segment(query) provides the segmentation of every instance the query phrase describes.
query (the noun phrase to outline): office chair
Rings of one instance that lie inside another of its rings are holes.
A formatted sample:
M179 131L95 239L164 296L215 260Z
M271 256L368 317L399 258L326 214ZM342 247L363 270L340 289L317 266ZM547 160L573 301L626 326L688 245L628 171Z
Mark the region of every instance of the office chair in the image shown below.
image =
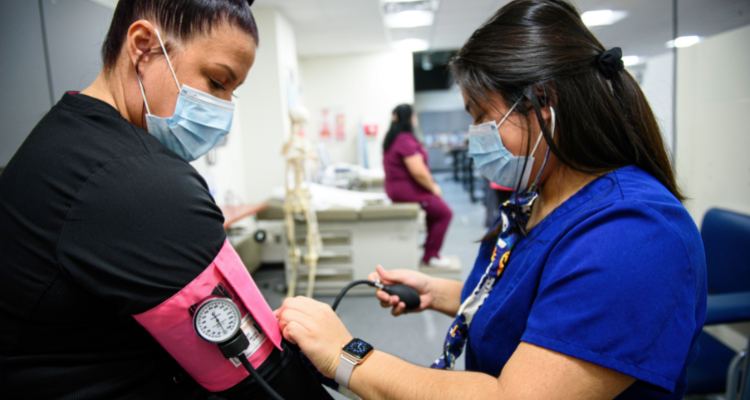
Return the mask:
M750 366L750 355L747 353L750 352L750 339L748 340L748 346L734 357L730 365L727 378L726 391L726 400L750 400L750 375L748 369Z
M738 397L739 400L750 400L750 373L748 373L750 370L750 356L747 355L748 352L750 352L750 341L749 339L748 346L745 351L746 355L745 357L744 374L744 381L740 389L740 393Z
M702 223L701 232L706 254L708 286L708 299L705 326L750 321L750 216L719 209L711 209L706 214ZM740 373L747 363L746 358L741 358L732 350L705 332L701 332L699 337L700 353L695 362L687 368L688 379L687 394L698 394L722 393L728 390L727 382L732 379L730 363L734 373Z

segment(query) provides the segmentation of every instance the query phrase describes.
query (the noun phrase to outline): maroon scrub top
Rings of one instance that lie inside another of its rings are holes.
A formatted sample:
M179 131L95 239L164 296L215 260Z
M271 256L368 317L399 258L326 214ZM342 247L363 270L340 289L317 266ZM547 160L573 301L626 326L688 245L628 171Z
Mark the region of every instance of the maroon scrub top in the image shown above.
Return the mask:
M426 165L428 161L428 155L425 149L413 135L407 131L398 135L391 146L385 154L383 160L385 175L385 190L388 196L394 201L419 201L423 196L431 194L428 190L421 186L411 175L408 170L404 161L404 158L420 154L424 159Z

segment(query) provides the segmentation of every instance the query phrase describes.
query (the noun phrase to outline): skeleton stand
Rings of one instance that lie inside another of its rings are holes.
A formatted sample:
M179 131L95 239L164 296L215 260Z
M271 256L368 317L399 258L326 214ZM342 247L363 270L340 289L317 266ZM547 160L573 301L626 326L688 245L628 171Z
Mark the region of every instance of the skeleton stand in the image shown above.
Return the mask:
M298 275L298 269L302 252L298 245L295 230L295 216L299 215L305 219L307 224L307 233L306 238L307 252L304 256L304 262L308 267L308 282L306 296L312 297L314 287L319 251L322 247L317 221L316 212L311 209L310 202L311 196L309 190L302 185L306 177L305 170L305 161L313 158L313 150L309 143L299 136L303 121L296 120L293 116L292 127L292 133L288 142L284 145L283 154L286 159L286 194L283 208L285 215L285 223L289 246L289 257L291 269L291 277L288 288L287 296L292 298L295 294Z

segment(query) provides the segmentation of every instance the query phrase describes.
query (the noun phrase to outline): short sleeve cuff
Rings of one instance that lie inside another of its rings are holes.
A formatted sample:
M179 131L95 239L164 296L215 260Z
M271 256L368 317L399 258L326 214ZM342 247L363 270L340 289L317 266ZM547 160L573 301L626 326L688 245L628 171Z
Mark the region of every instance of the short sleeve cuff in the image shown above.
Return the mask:
M614 370L669 392L673 393L676 385L675 381L671 379L614 358L565 342L532 332L526 331L520 340L525 342L601 366L607 368Z

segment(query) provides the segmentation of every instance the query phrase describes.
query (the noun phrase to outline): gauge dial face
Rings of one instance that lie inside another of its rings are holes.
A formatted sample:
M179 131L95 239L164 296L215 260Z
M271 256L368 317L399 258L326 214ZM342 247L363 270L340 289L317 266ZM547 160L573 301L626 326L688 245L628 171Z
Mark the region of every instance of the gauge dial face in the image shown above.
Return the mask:
M218 298L209 300L202 304L198 309L194 317L194 325L197 332L204 340L214 343L221 343L226 341L233 337L240 327L240 310L230 299L222 298Z

